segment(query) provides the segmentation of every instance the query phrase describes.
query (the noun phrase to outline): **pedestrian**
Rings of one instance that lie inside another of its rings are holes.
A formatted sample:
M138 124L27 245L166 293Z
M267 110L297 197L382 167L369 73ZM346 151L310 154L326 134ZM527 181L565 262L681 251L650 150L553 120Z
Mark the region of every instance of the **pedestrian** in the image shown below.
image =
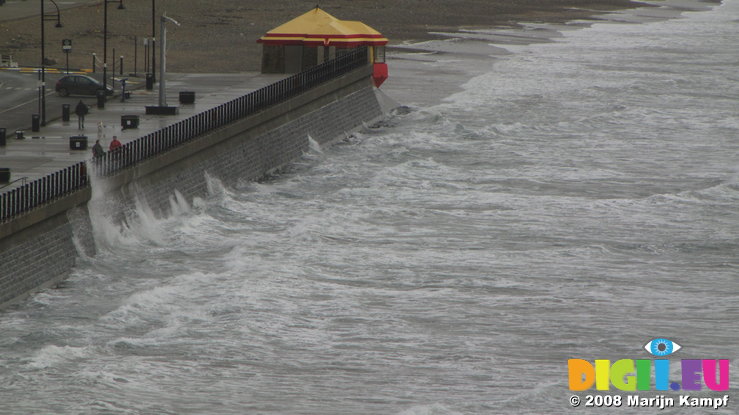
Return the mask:
M113 138L109 146L109 151L113 152L120 149L122 145L120 141L117 138L117 136L113 136Z
M75 113L78 117L78 129L83 131L84 127L84 119L87 114L89 110L86 104L85 104L80 100L75 109Z
M100 143L100 141L98 138L92 148L93 157L97 159L103 157L104 153L104 151Z
M97 129L97 140L106 139L104 131L105 127L102 121L101 120L98 124Z
M122 152L123 150L121 142L116 138L118 137L114 135L109 147L110 154L112 155L114 161L114 165L116 169L120 167L122 162L122 156L123 156Z

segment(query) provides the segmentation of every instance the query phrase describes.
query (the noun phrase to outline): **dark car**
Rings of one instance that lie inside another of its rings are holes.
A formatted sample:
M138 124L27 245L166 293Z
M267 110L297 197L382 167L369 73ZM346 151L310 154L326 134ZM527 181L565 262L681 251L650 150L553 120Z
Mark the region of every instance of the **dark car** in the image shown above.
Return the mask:
M79 95L96 95L97 91L103 89L103 84L90 76L82 75L67 75L62 77L56 82L55 89L60 96ZM109 86L107 88L107 95L113 95L113 89Z

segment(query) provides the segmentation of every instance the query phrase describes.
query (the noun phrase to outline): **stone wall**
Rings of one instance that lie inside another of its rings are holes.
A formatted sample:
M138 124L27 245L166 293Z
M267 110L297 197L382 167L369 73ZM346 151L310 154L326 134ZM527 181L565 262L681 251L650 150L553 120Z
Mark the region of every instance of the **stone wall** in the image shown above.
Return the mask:
M0 298L0 307L5 307L33 292L46 287L52 286L65 277L73 266L80 250L87 255L94 255L94 247L91 224L85 206L78 206L69 210L48 218L9 237L0 240Z

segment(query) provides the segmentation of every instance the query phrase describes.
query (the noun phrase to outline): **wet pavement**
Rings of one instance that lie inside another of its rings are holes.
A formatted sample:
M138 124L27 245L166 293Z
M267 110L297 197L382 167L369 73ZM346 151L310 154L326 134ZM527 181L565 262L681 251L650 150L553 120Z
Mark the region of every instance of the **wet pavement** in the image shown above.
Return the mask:
M266 75L254 72L234 74L170 74L167 78L167 105L178 106L178 114L169 116L146 115L145 107L159 104L158 85L153 90L139 89L133 90L129 99L122 103L119 96L109 97L104 109L97 109L95 97L50 97L47 101L47 125L35 133L28 129L23 130L23 139L18 139L14 129L6 130L6 147L0 147L0 168L6 167L11 169L11 185L0 189L2 191L18 186L78 162L92 158L91 149L96 139L100 139L101 144L106 151L114 135L124 144L125 143L167 126L282 79L285 75ZM80 131L74 108L81 98L91 109L85 119L84 129ZM83 150L70 149L70 137L84 134L88 139L87 148ZM122 129L121 118L124 114L138 116L138 128ZM195 92L195 104L179 104L179 94L182 90ZM71 115L68 122L61 121L61 103L69 103ZM11 123L7 118L9 113L1 113L0 118L0 128ZM134 87L141 88L143 79L131 80ZM30 112L27 119L30 125Z

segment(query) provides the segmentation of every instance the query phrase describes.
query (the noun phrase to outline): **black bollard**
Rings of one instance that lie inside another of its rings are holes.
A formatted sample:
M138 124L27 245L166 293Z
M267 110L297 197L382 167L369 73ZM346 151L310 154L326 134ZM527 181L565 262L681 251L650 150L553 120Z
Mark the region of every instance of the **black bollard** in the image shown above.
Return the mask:
M40 115L38 114L32 114L32 132L36 132L40 131Z
M65 122L69 122L70 120L70 105L68 104L63 104L62 107L62 121Z
M97 108L100 109L106 108L105 107L106 95L106 91L103 89L98 89L96 92L97 104Z
M11 173L10 168L2 167L4 168L0 168L0 183L6 184L11 182L10 181L11 177Z

